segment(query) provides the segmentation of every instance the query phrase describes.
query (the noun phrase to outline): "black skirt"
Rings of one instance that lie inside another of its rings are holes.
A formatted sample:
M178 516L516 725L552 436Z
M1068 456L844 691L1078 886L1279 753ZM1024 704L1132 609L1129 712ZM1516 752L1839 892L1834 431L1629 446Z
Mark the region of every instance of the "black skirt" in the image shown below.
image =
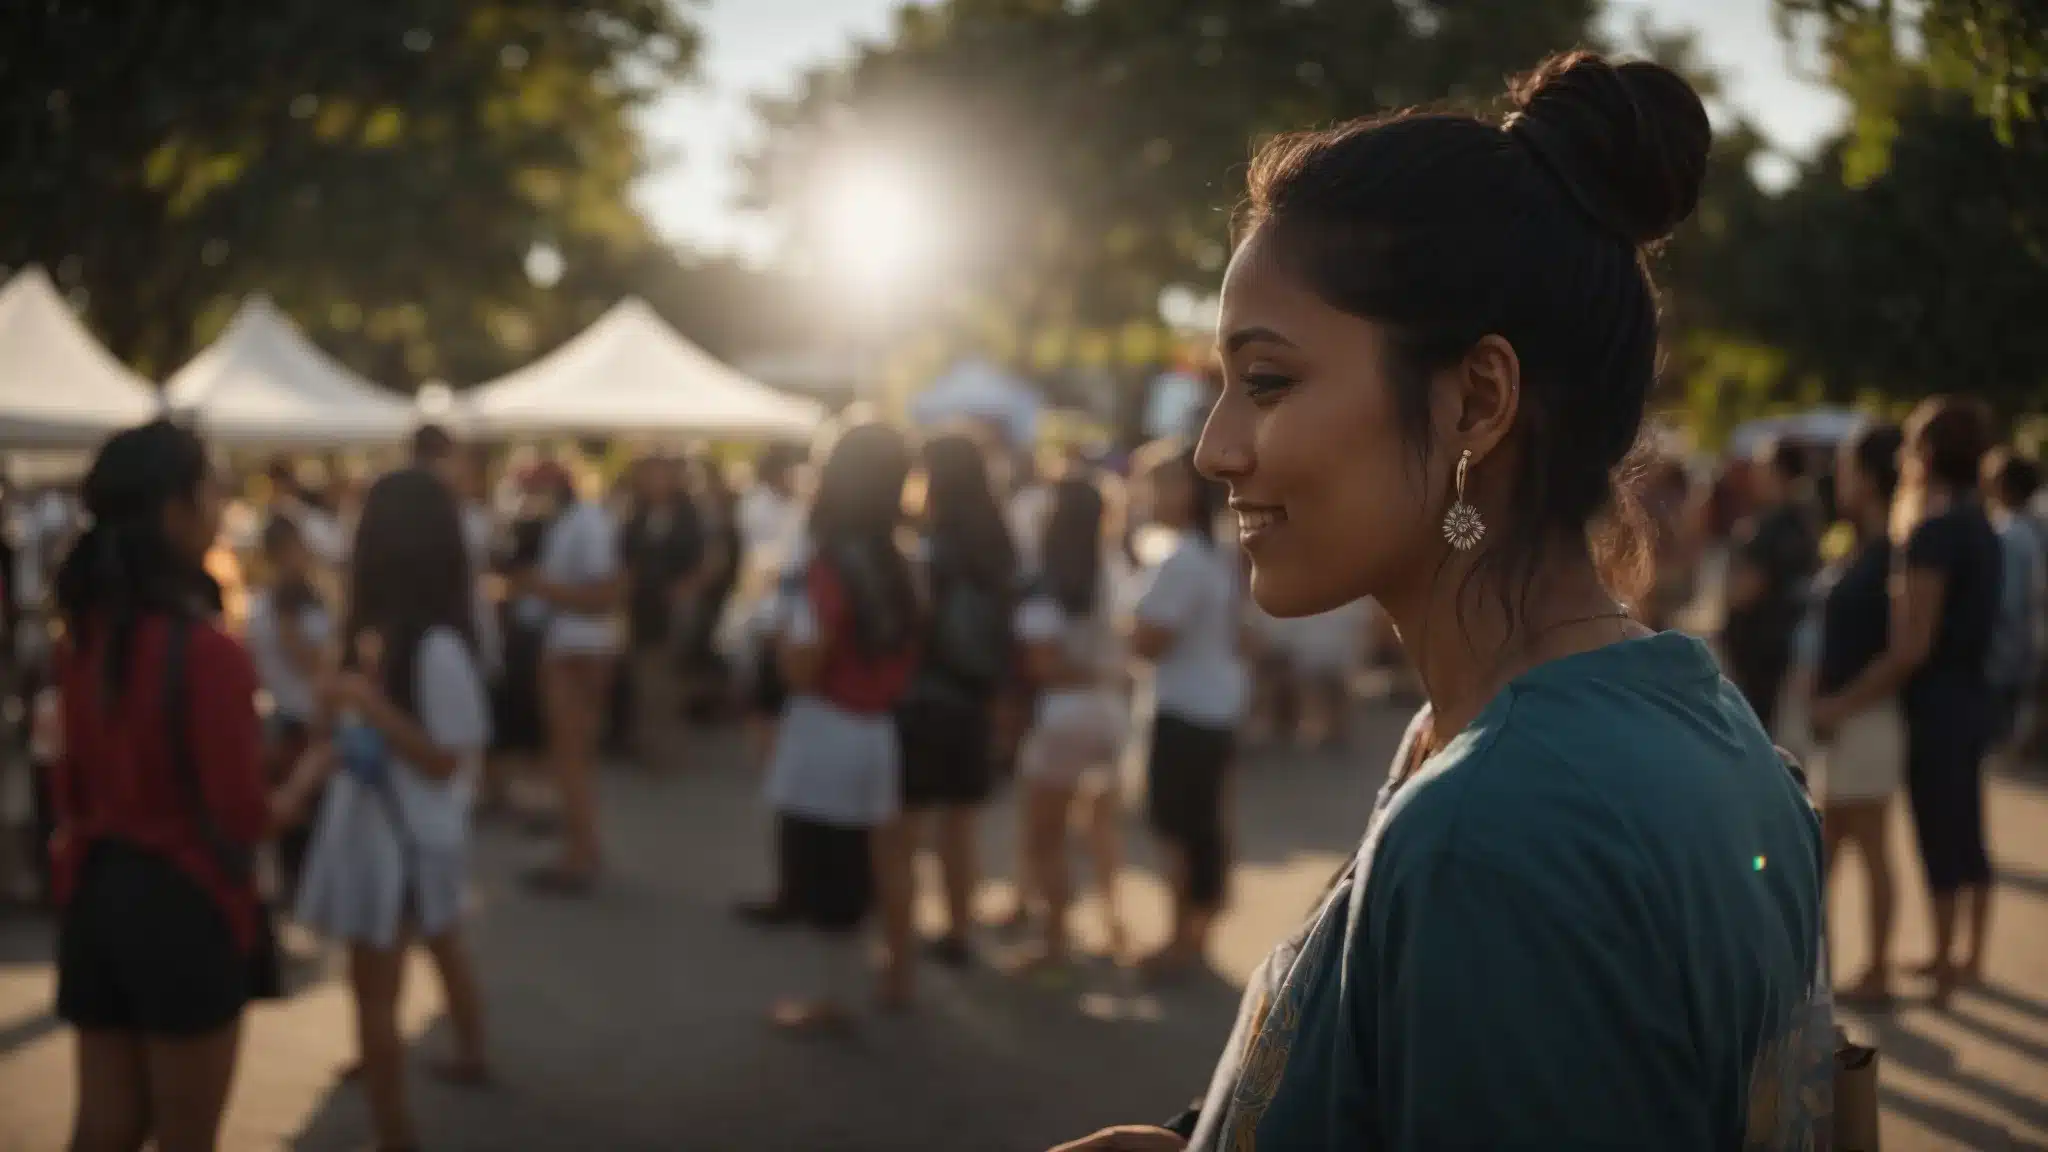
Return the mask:
M124 842L95 843L85 859L59 927L57 1008L59 1017L77 1028L168 1036L194 1036L213 1032L239 1017L252 995L250 958L238 945L226 915L211 896L172 862Z
M861 926L876 900L869 828L833 825L785 812L780 816L779 843L781 882L791 917L797 922L823 932L849 932Z
M903 808L910 810L981 805L987 801L992 790L993 769L992 704L986 701L974 702L921 698L900 704L895 717L901 751Z

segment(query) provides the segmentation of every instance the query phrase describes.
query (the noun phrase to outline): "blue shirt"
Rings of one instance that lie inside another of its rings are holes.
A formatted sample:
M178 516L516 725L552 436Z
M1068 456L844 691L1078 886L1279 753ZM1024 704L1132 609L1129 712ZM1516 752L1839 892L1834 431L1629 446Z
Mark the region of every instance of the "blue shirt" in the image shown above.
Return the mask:
M1255 973L1191 1145L1200 1150L1309 1149L1799 1149L1822 1137L1831 1107L1832 1035L1822 942L1820 837L1817 817L1747 705L1697 640L1666 632L1553 661L1515 678L1461 735L1383 793L1356 861L1305 926Z

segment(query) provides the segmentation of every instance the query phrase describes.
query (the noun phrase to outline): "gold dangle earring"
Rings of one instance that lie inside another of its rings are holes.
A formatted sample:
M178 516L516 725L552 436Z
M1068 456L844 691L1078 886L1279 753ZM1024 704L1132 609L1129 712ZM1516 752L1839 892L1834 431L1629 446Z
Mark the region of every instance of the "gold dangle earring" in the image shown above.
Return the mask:
M1466 485L1469 467L1472 460L1472 451L1464 450L1457 466L1455 480L1455 501L1446 514L1443 524L1443 533L1447 542L1457 551L1470 551L1483 539L1486 527L1477 509L1466 502Z

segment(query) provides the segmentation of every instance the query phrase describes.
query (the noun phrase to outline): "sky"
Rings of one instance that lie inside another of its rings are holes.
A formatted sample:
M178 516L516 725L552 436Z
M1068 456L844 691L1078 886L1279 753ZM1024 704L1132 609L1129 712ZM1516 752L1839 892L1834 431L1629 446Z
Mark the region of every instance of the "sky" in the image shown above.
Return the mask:
M759 254L768 240L760 223L731 207L739 183L733 161L755 130L748 99L754 93L788 91L805 66L842 57L856 40L884 38L900 0L709 0L694 10L705 40L699 82L650 109L645 123L658 162L638 190L642 205L664 236L702 250ZM1691 27L1699 32L1705 57L1723 76L1730 101L1788 155L1802 155L1841 123L1844 108L1832 93L1794 76L1786 49L1771 22L1771 0L1610 0L1607 20L1614 29L1627 30L1644 14L1660 28Z

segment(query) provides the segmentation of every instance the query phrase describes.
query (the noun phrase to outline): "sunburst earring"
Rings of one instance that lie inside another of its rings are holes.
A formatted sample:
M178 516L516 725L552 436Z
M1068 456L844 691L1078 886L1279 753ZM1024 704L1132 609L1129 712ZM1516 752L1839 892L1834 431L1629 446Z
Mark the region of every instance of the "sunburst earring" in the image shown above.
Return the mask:
M1479 513L1465 498L1468 472L1472 459L1471 450L1464 450L1457 465L1455 481L1455 501L1446 514L1443 524L1443 533L1447 542L1456 550L1469 551L1480 543L1487 529Z

